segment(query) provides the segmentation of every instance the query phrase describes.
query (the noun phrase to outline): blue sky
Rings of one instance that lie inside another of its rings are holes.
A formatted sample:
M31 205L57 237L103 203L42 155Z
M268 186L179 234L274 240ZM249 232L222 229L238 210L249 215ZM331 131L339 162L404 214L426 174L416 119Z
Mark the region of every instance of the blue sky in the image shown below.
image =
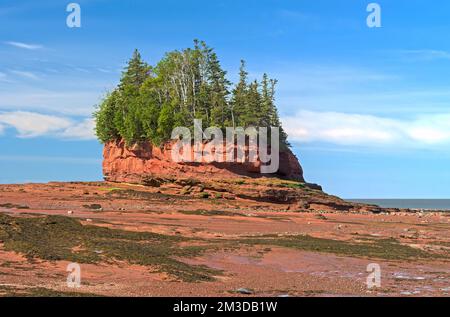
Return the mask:
M264 71L279 80L277 95L278 107L295 152L303 165L307 180L322 184L327 192L349 198L450 198L450 24L448 20L450 4L447 0L414 0L378 1L382 10L382 28L368 28L366 6L373 1L352 0L297 0L157 1L77 0L81 7L82 28L66 27L66 6L70 1L57 0L25 1L2 0L0 7L0 183L33 182L101 179L101 145L93 138L91 114L94 106L118 81L122 67L136 47L148 62L155 63L167 51L189 46L195 37L204 40L218 52L231 80L235 80L240 58L246 59L251 77L259 77Z

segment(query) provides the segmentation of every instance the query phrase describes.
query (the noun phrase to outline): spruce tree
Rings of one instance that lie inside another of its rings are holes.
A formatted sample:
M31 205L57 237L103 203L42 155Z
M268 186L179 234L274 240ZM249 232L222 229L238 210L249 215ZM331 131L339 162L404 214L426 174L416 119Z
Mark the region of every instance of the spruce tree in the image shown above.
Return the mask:
M230 82L226 78L226 72L221 67L218 59L216 53L212 52L209 52L208 59L208 79L210 83L210 92L209 94L211 114L210 122L210 126L225 127L231 122L231 114L229 110L228 103L229 88Z
M124 86L128 85L132 85L139 88L150 75L151 71L151 67L146 63L142 60L141 55L137 49L133 53L132 58L128 62L123 73L121 78L119 87L123 88Z
M103 143L105 143L111 140L114 140L120 137L120 133L116 128L114 122L114 118L117 112L117 101L118 95L117 91L113 91L112 93L108 94L97 108L93 115L96 121L95 133L99 140Z
M245 68L245 61L241 60L239 75L239 82L233 90L232 94L232 98L230 106L231 106L231 111L233 128L240 126L246 126L245 118L243 119L247 109L247 103L248 87L247 80L248 74Z
M287 142L287 137L288 137L281 124L277 108L275 104L275 87L277 83L277 80L271 79L270 78L269 85L269 89L270 111L270 126L273 127L277 127L281 130L279 130L280 140L280 145L283 147L289 147L290 145L288 141Z
M251 126L256 127L262 126L263 123L262 120L264 114L261 107L262 103L262 99L259 90L259 83L255 80L249 85L246 97L246 102L243 108L243 112L239 115L243 123L243 127Z
M272 121L274 107L273 106L273 98L271 93L271 89L268 76L265 72L261 83L261 113L262 113L260 125L263 126L268 127L271 125Z

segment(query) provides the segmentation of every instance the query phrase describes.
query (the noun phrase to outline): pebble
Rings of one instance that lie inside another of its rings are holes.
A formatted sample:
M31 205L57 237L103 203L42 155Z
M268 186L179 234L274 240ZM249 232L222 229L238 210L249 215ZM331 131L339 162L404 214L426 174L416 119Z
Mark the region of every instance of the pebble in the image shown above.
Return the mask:
M243 294L250 295L254 293L253 291L246 288L240 288L235 291L238 293Z
M401 295L412 295L412 293L407 291L403 291L405 292L400 292Z

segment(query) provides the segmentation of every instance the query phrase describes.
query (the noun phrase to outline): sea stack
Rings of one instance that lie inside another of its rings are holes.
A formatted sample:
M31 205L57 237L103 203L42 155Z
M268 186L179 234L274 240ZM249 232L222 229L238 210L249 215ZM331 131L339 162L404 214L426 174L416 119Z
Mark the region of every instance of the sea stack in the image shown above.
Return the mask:
M131 146L127 146L125 140L116 140L105 143L103 153L103 173L106 181L134 183L145 184L146 180L153 177L166 178L193 178L202 179L211 178L250 177L254 178L265 177L275 177L302 182L304 182L303 171L301 166L297 158L289 148L281 150L279 154L279 167L277 173L273 174L261 174L260 169L261 161L240 163L236 162L222 162L202 163L190 162L182 163L174 162L171 155L173 143L169 141L162 146L157 146L153 145L149 142L143 142Z

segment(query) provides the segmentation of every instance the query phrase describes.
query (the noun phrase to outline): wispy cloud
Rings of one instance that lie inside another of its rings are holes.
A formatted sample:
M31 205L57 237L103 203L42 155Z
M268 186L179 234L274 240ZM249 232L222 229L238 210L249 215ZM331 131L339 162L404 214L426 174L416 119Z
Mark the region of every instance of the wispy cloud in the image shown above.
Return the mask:
M93 105L99 101L101 96L98 91L79 91L74 89L74 91L40 90L29 89L24 88L22 92L18 90L13 91L5 90L4 91L0 90L0 109L7 111L15 111L19 110L23 111L40 112L50 112L54 114L61 114L64 116L71 116L75 115L80 116L90 116L94 109Z
M18 131L20 137L33 137L47 134L69 128L71 125L71 121L65 118L35 113L25 112L17 111L19 112L9 112L0 114L0 123L10 126L14 128Z
M4 42L4 44L12 46L18 48L30 50L36 50L44 48L44 46L39 44L32 44L20 42L10 41L6 41L8 42Z
M18 137L25 138L29 138L43 136L50 136L68 139L93 139L95 138L93 130L94 126L94 123L92 119L85 119L82 121L77 121L70 118L31 112L17 111L9 112L0 113L0 126L14 128L18 133Z
M36 162L36 161L45 162L69 163L80 164L101 164L102 160L98 158L80 157L69 157L47 156L23 155L0 155L0 161L23 161L27 162L31 161Z
M81 122L74 124L63 131L60 135L61 137L73 139L83 139L81 140L95 139L94 130L95 126L95 122L94 119L90 118L86 119Z
M323 142L341 145L353 145L371 147L389 146L402 147L418 147L427 148L439 146L448 146L450 142L450 113L419 115L410 119L402 119L350 113L301 111L294 116L282 119L285 128L293 142L302 142L306 143L317 142Z
M22 71L12 70L9 72L15 75L29 79L37 80L40 78L37 75L31 72L27 71Z
M403 58L412 61L424 61L441 60L443 59L450 60L450 52L442 50L423 49L421 50L403 50L395 51Z
M0 73L0 82L11 82L8 78L6 74L1 72Z

